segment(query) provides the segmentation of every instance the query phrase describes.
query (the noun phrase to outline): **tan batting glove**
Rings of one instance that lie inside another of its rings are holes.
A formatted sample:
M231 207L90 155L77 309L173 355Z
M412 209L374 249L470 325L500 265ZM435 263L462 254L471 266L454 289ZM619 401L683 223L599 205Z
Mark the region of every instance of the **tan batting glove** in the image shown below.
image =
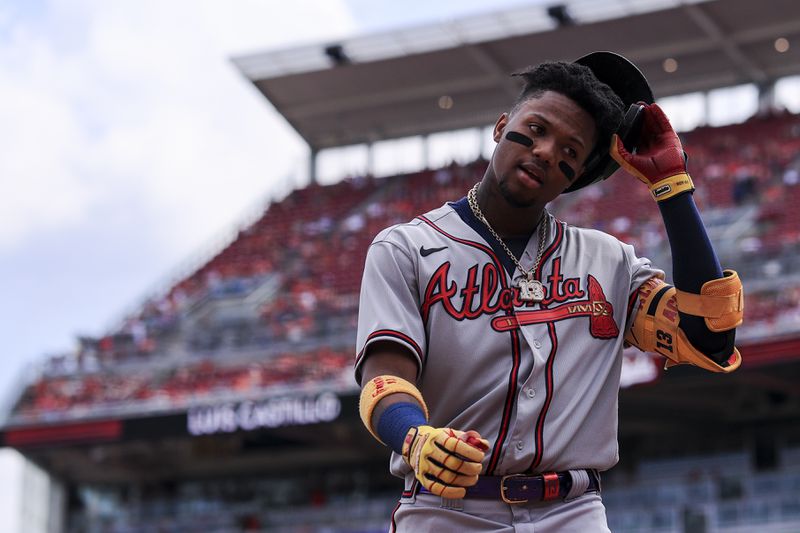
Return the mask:
M475 484L481 471L485 453L489 448L489 443L474 431L465 432L446 428L436 428L426 425L410 428L405 438L402 450L402 456L413 469L422 486L433 494L450 499L462 499L466 494L466 488Z

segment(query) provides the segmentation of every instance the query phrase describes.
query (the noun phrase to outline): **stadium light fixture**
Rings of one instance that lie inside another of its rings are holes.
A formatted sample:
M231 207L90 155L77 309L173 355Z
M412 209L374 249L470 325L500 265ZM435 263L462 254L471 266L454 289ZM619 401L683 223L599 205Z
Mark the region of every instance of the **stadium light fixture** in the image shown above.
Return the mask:
M784 38L785 37L780 37L775 40L774 45L775 50L780 53L784 53L788 51L790 46L788 39Z
M548 16L560 27L570 26L575 25L576 21L569 12L567 6L564 4L559 4L557 5L549 6L547 9Z
M662 64L663 70L668 73L673 73L677 71L678 67L678 63L676 59L670 57L665 59Z
M333 44L325 47L324 51L327 56L331 59L332 63L336 66L341 66L346 65L352 63L351 59L349 58L341 44Z

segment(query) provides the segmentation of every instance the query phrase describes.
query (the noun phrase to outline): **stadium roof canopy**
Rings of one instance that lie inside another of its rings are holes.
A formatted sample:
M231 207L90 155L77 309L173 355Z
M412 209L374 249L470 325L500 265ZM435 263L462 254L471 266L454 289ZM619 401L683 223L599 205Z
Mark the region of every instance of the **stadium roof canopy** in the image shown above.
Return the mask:
M800 73L800 2L796 0L578 0L562 3L561 9L538 5L491 13L453 21L324 43L237 57L232 60L307 142L312 150L492 124L519 91L518 80L509 77L509 73L547 59L572 60L594 50L613 50L630 58L642 69L659 97L748 83L765 84L783 76ZM777 51L775 42L780 36L795 44L782 54ZM669 74L663 67L667 57L677 61L677 69Z

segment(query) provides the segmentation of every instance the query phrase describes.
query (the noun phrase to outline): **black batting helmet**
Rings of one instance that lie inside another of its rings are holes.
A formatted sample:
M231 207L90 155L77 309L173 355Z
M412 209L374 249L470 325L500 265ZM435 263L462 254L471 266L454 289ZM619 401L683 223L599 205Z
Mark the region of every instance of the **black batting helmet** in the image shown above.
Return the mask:
M631 61L619 54L607 51L597 51L586 55L574 61L589 68L598 80L609 86L620 98L627 109L623 118L616 131L629 151L635 150L641 128L643 107L637 102L654 103L654 97L648 82L642 73ZM606 150L602 150L587 163L585 172L563 192L572 192L598 181L605 180L620 167Z

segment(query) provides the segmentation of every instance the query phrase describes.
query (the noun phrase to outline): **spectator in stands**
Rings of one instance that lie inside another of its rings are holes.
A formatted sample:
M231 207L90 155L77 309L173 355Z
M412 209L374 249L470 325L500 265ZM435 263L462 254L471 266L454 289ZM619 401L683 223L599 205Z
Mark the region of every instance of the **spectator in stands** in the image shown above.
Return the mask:
M743 205L743 204L757 201L758 197L758 185L757 178L754 174L749 166L743 166L735 173L732 191L732 195L735 205Z

